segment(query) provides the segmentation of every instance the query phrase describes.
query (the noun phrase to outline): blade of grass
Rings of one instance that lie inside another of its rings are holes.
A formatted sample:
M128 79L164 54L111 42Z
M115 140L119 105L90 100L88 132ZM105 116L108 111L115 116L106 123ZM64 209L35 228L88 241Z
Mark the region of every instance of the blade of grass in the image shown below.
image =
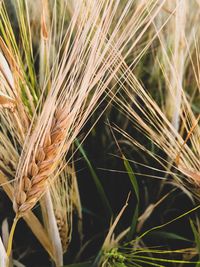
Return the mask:
M190 218L190 223L192 231L194 236L194 240L198 251L199 257L199 263L198 263L194 266L199 267L200 265L200 237L198 232L192 220Z
M169 225L174 222L179 220L193 212L199 209L200 207L200 205L197 206L184 213L169 221L163 224L153 227L146 231L142 234L134 239L132 242L133 243L137 241L138 240L139 240L148 234L154 231L162 228L168 225Z
M156 238L161 237L159 238L166 239L176 240L190 242L192 241L184 237L172 232L158 231L150 234L153 238L155 236Z
M130 230L128 234L128 240L132 240L131 239L135 231L137 223L138 218L139 206L139 190L136 177L135 176L132 168L129 162L123 154L122 153L123 162L128 175L134 191L136 198L136 204L132 219L131 226Z
M134 190L138 203L139 201L139 190L136 177L135 176L132 168L129 162L124 155L122 155L123 159L124 165L128 173L128 175L129 177Z
M150 262L142 260L143 259L135 259L135 261L140 263L144 263L146 267L147 266L149 265L152 266L160 267L164 267L166 266L162 265Z
M109 202L103 187L94 169L94 168L88 158L85 151L84 150L82 146L76 138L76 140L75 142L80 152L84 158L87 164L91 174L94 182L96 186L98 193L100 197L106 213L109 218L111 218L113 214L112 209Z
M140 259L144 259L145 261L145 259L155 261L161 262L172 263L181 263L186 264L197 263L198 265L198 262L194 261L178 260L172 260L174 259L170 260L170 259L159 258L144 256L139 255L141 256L134 256L134 260L138 258Z

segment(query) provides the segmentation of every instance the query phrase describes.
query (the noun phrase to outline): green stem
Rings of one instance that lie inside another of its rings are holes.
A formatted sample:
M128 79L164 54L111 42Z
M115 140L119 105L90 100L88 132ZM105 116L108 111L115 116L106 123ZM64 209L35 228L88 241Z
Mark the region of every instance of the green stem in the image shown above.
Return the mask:
M13 238L16 226L18 221L20 217L17 215L16 215L13 221L13 222L10 232L8 242L7 252L8 262L9 264L9 259L11 252L12 248Z

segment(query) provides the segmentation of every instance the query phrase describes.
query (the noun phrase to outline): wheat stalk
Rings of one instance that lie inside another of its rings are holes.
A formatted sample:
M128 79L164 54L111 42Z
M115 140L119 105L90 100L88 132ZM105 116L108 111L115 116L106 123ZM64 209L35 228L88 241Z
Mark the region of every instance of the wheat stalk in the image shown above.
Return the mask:
M1 237L0 240L0 266L4 267L5 265L6 267L6 263L8 260L4 246Z

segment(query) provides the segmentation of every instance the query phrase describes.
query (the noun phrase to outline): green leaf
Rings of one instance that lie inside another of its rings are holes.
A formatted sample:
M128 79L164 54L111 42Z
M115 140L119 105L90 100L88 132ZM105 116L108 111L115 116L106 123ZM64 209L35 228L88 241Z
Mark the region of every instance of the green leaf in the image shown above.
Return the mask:
M113 214L112 209L109 202L103 187L94 169L85 152L82 146L76 138L76 140L75 142L80 152L84 158L87 164L91 174L94 182L96 186L98 192L104 207L105 211L106 212L108 217L111 218Z
M148 264L150 264L150 261L157 262L173 263L180 263L184 264L199 263L195 261L180 260L172 259L159 258L146 256L138 255L134 255L133 260L135 261L139 259L140 262L141 258L143 260L149 260Z
M193 233L195 239L195 243L197 247L199 255L199 262L200 260L200 236L194 224L190 218L190 223ZM198 263L197 262L196 267L200 267L200 263Z
M172 223L181 219L189 214L191 214L193 212L198 210L199 208L200 210L200 205L197 206L182 214L171 220L166 222L166 223L161 224L151 228L143 233L139 236L138 236L131 242L136 242L145 236L151 233L156 230L160 229L167 226L168 225L172 224Z
M158 263L153 263L149 261L145 261L141 259L134 259L135 262L143 263L144 265L141 266L151 266L160 267L164 267L164 265L156 264Z
M177 234L170 232L160 231L156 231L158 232L153 232L148 235L152 236L159 237L167 239L178 240L183 241L190 242L192 241L188 239Z
M128 174L129 177L134 190L135 194L137 198L138 203L139 201L139 191L136 177L135 176L132 168L129 162L123 154L122 156L124 163L124 165Z
M113 266L118 267L128 267L123 263L115 263L115 265Z
M128 235L128 239L131 240L131 238L133 235L135 231L137 225L139 210L139 205L137 204L134 211L131 224L131 228Z
M133 214L131 225L130 232L129 230L128 236L128 240L132 240L131 239L135 231L137 223L139 210L139 192L137 180L135 176L132 168L129 162L123 154L122 156L125 168L127 172L132 185L134 191L136 196L137 201L134 213Z

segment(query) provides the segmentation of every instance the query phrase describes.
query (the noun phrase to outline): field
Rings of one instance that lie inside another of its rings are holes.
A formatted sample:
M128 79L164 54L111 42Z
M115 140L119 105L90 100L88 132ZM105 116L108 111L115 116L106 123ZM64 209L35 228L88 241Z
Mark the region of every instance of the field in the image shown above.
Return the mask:
M165 267L200 266L200 83L200 0L4 0L0 0L0 208L0 267L144 267L152 266Z

